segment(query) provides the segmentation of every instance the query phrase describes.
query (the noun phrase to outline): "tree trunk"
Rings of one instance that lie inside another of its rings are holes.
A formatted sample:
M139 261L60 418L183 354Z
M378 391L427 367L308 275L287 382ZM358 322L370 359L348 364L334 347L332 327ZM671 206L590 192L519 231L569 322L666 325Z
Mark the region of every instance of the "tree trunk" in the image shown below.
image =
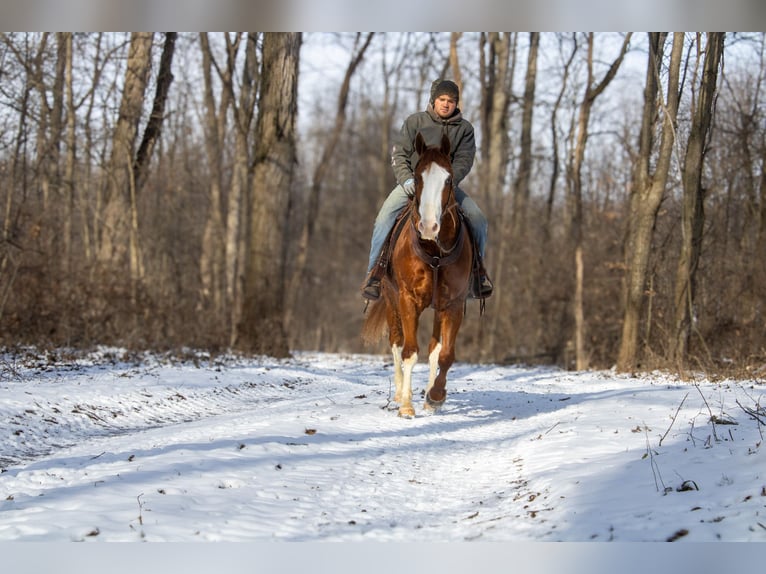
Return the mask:
M282 357L290 355L284 324L284 308L286 228L293 177L296 163L295 126L297 111L297 90L301 33L265 33L263 40L263 68L259 110L256 128L250 246L243 298L243 311L240 329L239 346L252 353Z
M53 89L53 102L52 102L49 140L46 146L47 150L46 170L51 183L51 190L57 202L62 183L60 169L60 151L64 130L64 120L65 100L64 91L66 68L67 36L71 36L71 33L57 32L56 37L57 50L56 67Z
M759 190L760 196L758 203L758 216L757 237L758 255L762 257L761 261L766 260L766 145L764 145L761 154L761 170Z
M73 239L75 195L76 130L75 116L76 108L74 100L73 79L73 33L64 33L63 40L65 47L65 81L66 103L66 156L64 172L64 204L65 208L63 237L64 251L62 262L63 268L68 279L71 275L73 270Z
M537 74L537 58L540 33L534 32L530 34L530 43L525 84L520 141L520 152L519 163L512 191L513 195L513 204L511 228L512 232L512 241L517 242L524 237L525 226L527 215L527 206L530 194L530 184L532 169L532 127L535 98L535 90Z
M165 108L171 84L173 80L172 65L177 36L177 32L166 32L157 77L157 84L151 113L140 145L136 154L134 165L134 178L139 191L143 186L154 147L161 134L165 112Z
M248 33L245 50L246 53L238 104L233 106L235 114L235 153L233 161L233 174L227 210L225 250L226 300L229 311L229 323L230 345L235 347L237 340L237 326L241 317L242 270L245 266L245 217L249 179L250 158L248 137L251 127L256 99L256 88L258 84L257 34Z
M705 190L702 184L702 173L707 144L713 116L717 86L718 71L723 51L725 33L707 33L707 40L699 98L693 112L691 129L688 138L687 148L683 164L683 187L682 242L680 257L676 276L674 329L671 344L671 358L681 370L686 360L693 319L695 299L695 277L699 262L705 216L704 211Z
M35 86L28 67L24 76L25 81L23 91L20 97L18 115L19 119L18 126L13 142L13 147L7 177L7 185L2 185L2 190L6 195L3 216L3 227L0 239L0 320L4 317L6 305L12 293L19 268L21 264L14 255L24 249L18 242L19 229L18 222L18 215L20 208L14 205L14 192L19 188L22 206L27 198L27 151L28 129L27 120L30 114L30 101Z
M54 81L54 103L52 107L49 101L44 70L47 47L50 34L46 32L43 34L34 59L32 78L37 89L40 103L36 142L37 168L37 187L42 199L43 213L47 212L47 209L50 199L52 185L56 185L54 174L56 167L60 129L60 120L61 106L56 105L57 98L62 96L58 80L60 64L64 60L61 56L61 44L59 40L59 46L56 70L57 77ZM56 90L57 86L59 90L57 94Z
M520 352L521 332L529 331L535 320L529 316L535 310L534 297L538 285L540 265L531 256L531 246L526 239L528 209L533 160L532 131L540 34L532 31L529 35L529 45L523 97L521 101L521 123L519 131L519 159L508 198L503 202L503 220L495 231L500 238L499 249L493 250L496 270L505 274L496 278L499 292L496 304L496 312L493 318L493 339L506 348L493 348L493 354L507 352L509 346L515 355ZM516 320L512 325L508 318L513 315ZM507 324L503 329L500 317ZM498 328L508 333L495 332Z
M100 200L99 185L94 183L92 161L84 162L82 180L75 191L77 195L76 202L79 206L80 226L85 259L89 265L93 261L97 248L97 241L93 237L98 237ZM88 95L86 110L82 121L84 133L84 149L91 153L96 154L91 121L96 103L96 94L100 85L103 67L102 54L102 45L104 33L99 33L95 42L95 50L93 66L92 89Z
M200 35L200 43L203 57L205 150L210 172L209 205L203 236L200 260L200 275L202 286L201 300L205 308L210 307L216 315L222 314L224 298L224 269L225 261L223 205L222 193L223 177L223 137L229 105L232 101L231 94L227 89L222 90L219 105L215 100L212 67L217 67L210 47L207 33L203 31ZM231 77L228 69L222 73L221 79L225 86L231 83Z
M391 153L392 149L391 138L393 120L398 108L399 90L392 89L392 84L396 85L402 82L402 71L408 61L409 52L408 48L412 40L412 33L405 33L397 48L395 62L390 70L387 66L387 60L385 52L381 60L384 94L380 116L381 136L380 150L381 164L380 176L376 178L378 185L377 198L381 203L391 191L393 179L390 168Z
M552 169L546 205L546 215L544 231L544 236L547 243L552 237L551 231L553 208L560 170L559 160L558 127L557 115L567 88L570 71L576 54L578 50L577 35L575 32L572 36L573 45L572 50L564 66L563 71L562 84L556 100L551 111L551 141L552 157L551 159Z
M506 268L507 234L503 233L508 216L509 207L504 194L510 158L509 120L508 116L513 85L516 51L516 33L491 33L486 36L482 33L482 107L480 111L482 134L480 150L483 164L487 167L479 173L479 191L477 201L487 216L490 232L496 229L498 240L491 250L490 276L494 277L495 288L494 293L496 310L492 313L490 327L479 332L479 344L483 357L491 356L495 350L496 340L501 322L507 321L512 303L510 293L505 292L502 276ZM505 341L503 345L513 347L513 342ZM488 53L484 60L485 46Z
M458 43L462 36L463 32L452 32L450 36L449 66L452 71L452 79L457 84L461 91L463 87L462 73L458 53Z
M645 289L652 238L657 214L664 194L675 143L676 121L679 102L679 78L684 39L684 33L675 33L669 67L666 103L662 107L662 137L654 175L650 175L650 161L653 151L660 75L663 64L663 56L666 33L649 33L650 50L647 67L642 124L639 141L639 154L634 168L628 227L625 250L626 275L623 287L624 316L617 365L619 371L629 371L636 368L641 310L645 296Z
M575 275L574 309L573 314L575 321L575 338L576 370L585 370L588 366L588 359L585 347L585 315L583 307L584 280L583 253L583 221L582 182L581 173L587 142L590 116L593 104L598 96L604 91L616 74L627 50L632 33L626 34L620 53L600 82L596 85L593 73L593 33L588 34L588 47L587 66L588 70L586 91L579 110L575 145L570 160L570 211L571 215L570 232L574 249Z
M510 142L508 132L508 113L513 85L513 74L515 66L515 45L513 33L490 33L486 40L488 56L486 64L482 64L482 98L481 121L483 137L481 139L481 155L486 168L480 176L480 197L488 206L488 217L498 213L503 202L503 193L508 166ZM514 64L510 63L513 57Z
M153 33L131 33L130 45L119 113L113 136L113 145L108 167L108 182L105 192L98 257L100 262L113 270L119 270L129 266L131 279L137 279L141 268L136 226L135 185L133 168L134 164L133 157L145 93L151 69L151 53Z

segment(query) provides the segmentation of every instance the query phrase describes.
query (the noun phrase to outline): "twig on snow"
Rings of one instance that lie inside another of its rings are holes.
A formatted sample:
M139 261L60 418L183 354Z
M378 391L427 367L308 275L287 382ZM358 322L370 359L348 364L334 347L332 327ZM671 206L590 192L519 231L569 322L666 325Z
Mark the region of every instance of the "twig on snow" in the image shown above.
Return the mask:
M386 404L380 407L383 410L389 410L392 400L392 380L393 379L389 378L389 389Z
M666 437L670 431L685 401L688 396L688 392L684 397L676 410L676 411L672 418L670 425L666 431L659 440L659 446L661 446L663 441Z
M736 404L746 413L755 419L759 423L758 428L761 439L763 442L763 435L762 426L766 426L766 421L761 418L761 413L757 410L746 407L741 404L737 398Z
M716 418L713 414L711 409L707 401L698 384L695 381L694 386L698 391L704 403L708 410L710 416L710 420L712 427L713 433L713 437L717 443L719 440L716 431L716 423L715 425Z
M648 427L644 423L644 428L646 439L647 451L647 455L644 455L644 459L648 455L654 478L656 490L660 492L660 483L662 486L662 490L663 494L667 494L673 488L666 487L660 473L659 468L654 458L653 451L650 444L648 432ZM659 484L657 483L659 478Z
M145 494L143 493L142 493L137 496L137 500L139 508L139 513L138 520L140 525L143 525L143 519L142 515L143 507L143 502L141 501L141 497Z
M561 421L558 421L552 426L544 433L546 435L552 431L555 427L559 425Z

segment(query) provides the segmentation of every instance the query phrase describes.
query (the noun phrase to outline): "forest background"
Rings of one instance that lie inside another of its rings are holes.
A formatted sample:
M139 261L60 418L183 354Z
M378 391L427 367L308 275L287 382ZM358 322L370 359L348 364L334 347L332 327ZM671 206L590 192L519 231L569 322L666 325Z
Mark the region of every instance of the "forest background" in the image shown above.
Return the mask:
M764 88L766 37L761 33L142 33L61 33L2 33L0 45L0 345L81 349L105 343L129 348L235 350L284 356L291 350L366 352L359 337L364 305L360 295L374 214L394 184L390 166L390 144L406 115L425 107L432 79L450 76L462 87L460 107L477 129L478 151L474 169L462 185L484 210L491 224L487 263L496 286L483 317L471 300L457 347L459 360L556 364L568 368L596 367L697 369L751 376L764 373L766 342L761 316L766 298L766 206Z

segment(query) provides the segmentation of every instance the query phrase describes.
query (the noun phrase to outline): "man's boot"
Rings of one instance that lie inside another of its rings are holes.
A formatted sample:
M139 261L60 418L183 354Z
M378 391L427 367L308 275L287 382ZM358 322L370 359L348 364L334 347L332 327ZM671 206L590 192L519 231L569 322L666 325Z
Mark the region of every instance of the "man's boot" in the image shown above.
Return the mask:
M484 299L490 297L493 291L493 285L484 267L483 262L480 260L476 262L476 266L472 274L471 291L470 296L475 299Z
M493 284L487 275L483 273L475 274L472 287L472 298L479 299L484 299L490 297L493 291Z
M367 279L362 288L362 294L363 298L372 301L379 299L381 292L381 279L385 272L386 268L385 262L380 258L368 274Z
M365 299L370 300L375 300L379 299L380 295L381 283L380 279L371 273L367 281L362 290L362 295Z

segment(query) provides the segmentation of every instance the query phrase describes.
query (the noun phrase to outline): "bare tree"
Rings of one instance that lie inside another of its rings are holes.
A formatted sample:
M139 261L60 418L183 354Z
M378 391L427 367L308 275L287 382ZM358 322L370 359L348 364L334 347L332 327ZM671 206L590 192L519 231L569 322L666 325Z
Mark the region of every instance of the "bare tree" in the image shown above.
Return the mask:
M304 291L302 287L306 274L306 264L313 239L319 213L323 185L328 174L332 168L332 159L342 135L347 119L346 111L350 94L351 81L374 37L374 33L369 33L364 37L358 32L355 41L355 45L340 88L337 101L334 125L325 143L319 160L314 171L309 192L307 212L302 227L294 268L287 291L290 301L286 310L285 325L289 329L292 323L292 311L295 305L296 298Z
M292 184L296 161L295 132L299 59L302 36L298 33L265 33L263 39L262 83L256 129L250 247L244 290L242 319L239 328L239 346L251 352L276 356L287 356L289 351L284 324L285 255L286 241L285 234Z
M489 215L499 213L502 194L506 184L510 149L508 122L508 116L513 86L516 52L516 33L491 33L480 35L481 121L482 134L480 151L483 162L487 165L480 175L480 196L489 203Z
M224 89L220 93L220 99L216 103L214 81L214 67L219 70L224 86L231 83L231 70L227 67L221 70L216 62L210 46L208 33L202 32L199 36L203 59L205 148L208 165L210 172L208 213L204 230L202 248L200 259L200 274L202 282L202 302L210 305L217 316L223 314L224 294L224 236L223 199L222 195L224 166L224 141L229 108L232 102L232 91Z
M43 33L34 58L31 62L32 77L38 93L39 107L36 142L37 152L37 184L42 198L43 212L47 211L51 196L54 192L52 188L58 189L59 181L57 175L60 146L63 107L64 49L63 37L61 33L56 34L57 45L53 87L51 91L52 103L49 98L49 91L46 76L47 55L51 33Z
M480 152L484 168L479 174L479 200L488 218L490 233L497 229L500 243L491 248L491 275L495 277L495 298L507 307L511 304L504 292L502 275L505 270L504 258L507 246L503 244L505 235L502 231L508 218L508 203L504 197L510 160L509 116L516 57L517 33L481 33L480 40L481 109L480 113L482 134ZM507 320L509 314L499 311L492 314L492 324L488 329L480 331L480 347L486 355L493 351L500 321Z
M681 368L686 358L692 326L695 301L695 282L700 256L705 217L704 210L705 190L702 179L703 166L712 124L719 67L721 62L724 46L724 33L711 32L707 34L699 97L693 108L692 122L682 169L683 179L683 189L682 240L680 257L676 274L674 327L670 358ZM701 39L698 33L697 41L698 51Z
M393 119L397 112L399 100L399 90L393 88L402 81L403 68L408 60L409 48L413 41L413 33L406 33L399 36L399 41L392 58L393 62L389 65L387 54L387 45L384 41L382 47L381 68L384 91L380 121L381 130L380 157L381 175L377 178L378 186L377 196L381 201L389 194L391 186L390 179L385 176L390 172L391 138Z
M226 281L226 300L229 311L229 321L230 345L236 345L237 328L242 308L241 298L242 288L242 271L245 266L246 242L245 223L250 167L249 138L256 100L257 88L259 81L257 46L258 34L248 32L245 50L245 62L242 72L241 86L238 100L234 97L232 84L232 108L234 112L235 136L235 147L231 185L229 193L226 224L225 259ZM229 66L233 67L233 58L229 57ZM233 46L229 45L229 53L233 52Z
M572 48L570 54L563 64L563 69L561 86L556 99L551 110L551 151L552 155L551 162L552 168L546 205L545 236L547 240L550 240L551 234L551 223L556 189L560 171L559 149L558 134L559 130L558 121L558 113L560 109L562 101L567 90L569 77L572 65L578 50L577 33L572 33ZM559 40L559 45L561 50L563 45L563 39L560 35Z
M32 114L31 103L34 82L28 66L25 66L25 53L19 52L12 39L3 33L1 38L9 51L14 53L19 64L22 88L15 103L18 115L18 122L11 149L12 153L7 166L3 165L2 171L6 180L2 190L5 195L3 210L2 240L0 254L0 320L4 316L6 305L14 290L15 283L21 263L20 256L23 246L19 241L22 232L19 225L20 205L26 201L28 191L27 174L27 161L28 155L26 151L29 134L28 118ZM9 75L8 69L4 67L3 75Z
M138 241L136 192L134 178L134 153L145 93L150 74L153 33L131 33L130 45L119 113L113 136L113 144L109 166L109 177L104 204L98 256L101 263L119 270L125 260L129 262L130 275L131 279L138 279L144 274Z
M640 318L645 297L647 274L653 232L658 211L664 195L676 139L676 121L680 97L679 82L681 59L684 43L684 33L674 33L668 76L667 95L658 115L658 99L666 33L649 33L649 48L638 156L634 167L627 237L625 249L626 273L623 298L624 313L617 367L619 371L629 371L636 367ZM655 146L654 135L658 116L662 123L662 136L653 175L651 171L651 161Z
M81 240L85 259L89 264L93 261L97 248L94 238L99 227L96 223L99 217L100 193L92 191L100 189L100 185L94 181L93 172L93 161L84 161L82 181L76 190L76 201L80 217ZM104 39L104 33L98 33L94 41L93 70L93 75L90 88L86 97L87 104L82 122L84 135L83 150L83 155L95 154L95 147L92 125L92 120L96 104L96 95L100 90L103 73L104 59L102 55Z
M462 91L463 84L462 73L459 59L458 48L458 44L462 36L463 32L452 32L450 38L449 66L452 71L452 78Z
M64 251L63 263L67 276L70 276L72 271L75 187L76 137L76 104L74 100L73 81L73 33L64 33L62 40L65 51L65 80L66 102L66 155L64 175L64 231L63 235Z
M534 31L529 37L529 50L524 95L522 103L522 118L520 134L520 154L518 167L513 186L513 204L511 229L512 241L523 238L527 215L527 206L530 194L530 184L532 168L532 125L535 102L535 90L537 75L537 63L540 34Z
M137 190L142 188L146 178L149 164L155 146L160 137L165 114L165 110L171 85L173 80L172 66L177 36L177 32L166 32L157 75L157 83L152 107L146 127L134 161L134 179Z
M570 156L568 174L570 201L570 234L574 248L575 278L575 289L573 305L573 313L575 321L575 336L576 370L587 369L588 361L585 345L585 321L583 303L584 277L583 252L583 226L582 169L588 137L590 117L593 105L597 97L602 94L616 74L627 51L632 33L626 34L618 56L612 63L602 79L597 84L593 72L594 56L594 33L589 33L587 37L587 70L586 91L580 104L576 132L576 140Z

